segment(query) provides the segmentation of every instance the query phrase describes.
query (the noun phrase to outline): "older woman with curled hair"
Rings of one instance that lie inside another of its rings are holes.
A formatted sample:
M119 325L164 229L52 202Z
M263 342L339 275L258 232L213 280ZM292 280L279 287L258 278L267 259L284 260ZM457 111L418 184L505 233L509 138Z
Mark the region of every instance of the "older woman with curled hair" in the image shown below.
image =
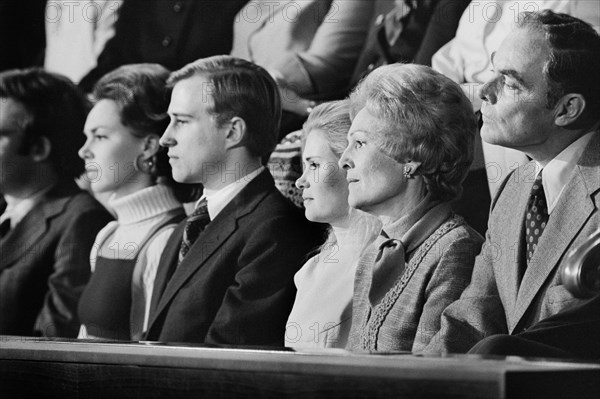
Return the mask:
M476 132L476 121L469 101L458 85L426 66L396 64L378 68L360 83L351 96L351 116L353 120L348 136L349 143L340 160L340 164L347 172L350 206L377 216L383 224L380 235L361 257L356 273L352 325L347 349L356 350L383 351L417 351L423 348L440 328L440 316L445 307L457 299L469 283L475 257L479 252L483 238L465 222L463 218L453 213L449 202L461 195L461 184L467 173L473 157L473 142Z

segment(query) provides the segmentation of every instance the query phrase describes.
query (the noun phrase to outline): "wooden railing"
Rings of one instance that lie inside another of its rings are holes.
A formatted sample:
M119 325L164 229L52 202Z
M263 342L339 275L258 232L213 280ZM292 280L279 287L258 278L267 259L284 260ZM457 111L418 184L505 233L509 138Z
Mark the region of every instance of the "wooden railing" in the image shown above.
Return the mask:
M110 343L36 339L0 336L0 398L23 397L92 397L115 398L193 397L342 398L374 397L379 398L600 398L600 364L535 360L517 358L491 359L469 356L421 357L408 354L354 354L339 350L326 350L318 352L297 352L281 350L176 346L153 343Z

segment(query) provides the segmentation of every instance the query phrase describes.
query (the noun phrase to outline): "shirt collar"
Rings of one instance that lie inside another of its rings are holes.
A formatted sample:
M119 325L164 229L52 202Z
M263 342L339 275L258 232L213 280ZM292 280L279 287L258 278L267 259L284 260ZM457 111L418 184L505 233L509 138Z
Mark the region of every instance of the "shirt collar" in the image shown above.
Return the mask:
M0 217L0 223L10 217L11 223L11 229L15 227L36 205L40 203L44 195L51 190L55 186L51 185L41 190L38 191L28 197L22 199L8 196L4 197L7 205L4 213Z
M570 180L572 171L574 170L585 149L593 136L594 132L589 132L572 143L548 163L543 169L543 180L544 192L548 206L548 214L551 214L556 205L559 198L566 185ZM536 162L536 176L538 176L542 166Z
M203 195L196 204L196 207L206 197L208 211L210 219L214 220L217 216L238 193L244 188L266 168L262 165L260 168L246 175L234 182L218 190L204 189Z

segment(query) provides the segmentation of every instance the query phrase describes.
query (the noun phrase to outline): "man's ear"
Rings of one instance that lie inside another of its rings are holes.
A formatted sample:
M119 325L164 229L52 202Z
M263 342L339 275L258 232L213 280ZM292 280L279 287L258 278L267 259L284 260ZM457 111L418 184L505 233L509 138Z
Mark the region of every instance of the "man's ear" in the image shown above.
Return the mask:
M230 125L227 131L226 142L227 149L234 148L238 147L242 145L247 132L247 127L245 122L242 118L235 116L230 121Z
M29 154L35 162L42 162L46 161L49 157L51 152L52 146L50 140L44 136L36 138L35 142L30 146Z
M144 137L143 150L142 155L144 160L152 158L159 151L160 147L159 141L160 139L159 135L152 134Z
M575 93L568 93L560 99L555 107L555 125L562 127L566 127L575 123L584 111L586 106L585 98L581 94Z

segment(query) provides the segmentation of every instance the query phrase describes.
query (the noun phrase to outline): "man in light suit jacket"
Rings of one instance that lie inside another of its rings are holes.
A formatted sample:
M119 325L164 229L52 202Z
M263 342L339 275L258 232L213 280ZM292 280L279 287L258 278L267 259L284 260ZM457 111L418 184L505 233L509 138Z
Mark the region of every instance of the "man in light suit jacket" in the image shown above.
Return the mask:
M170 79L173 89L169 112L171 122L159 143L167 147L175 181L186 183L203 183L204 193L193 213L173 233L162 256L154 288L147 339L160 341L247 345L283 345L285 324L294 299L293 276L307 258L307 254L322 241L321 233L310 225L299 211L279 193L268 170L263 166L275 146L281 113L280 97L276 83L264 69L246 61L228 56L219 56L196 61L173 73Z
M522 14L516 27L503 42L492 58L495 74L481 89L483 124L481 132L483 141L522 151L534 160L507 176L493 201L486 241L475 265L471 283L459 300L450 305L443 313L441 330L433 339L426 352L466 352L478 341L493 334L520 334L542 320L581 304L562 284L559 271L569 250L577 247L600 228L600 117L600 37L587 23L567 15L544 11Z
M112 219L107 211L88 194L80 191L73 180L83 172L83 162L78 158L77 151L84 141L82 131L87 111L86 101L69 79L37 69L8 71L0 74L0 191L6 202L0 214L0 334L13 335L34 335L76 337L80 323L77 317L78 300L89 277L89 254L97 232Z

